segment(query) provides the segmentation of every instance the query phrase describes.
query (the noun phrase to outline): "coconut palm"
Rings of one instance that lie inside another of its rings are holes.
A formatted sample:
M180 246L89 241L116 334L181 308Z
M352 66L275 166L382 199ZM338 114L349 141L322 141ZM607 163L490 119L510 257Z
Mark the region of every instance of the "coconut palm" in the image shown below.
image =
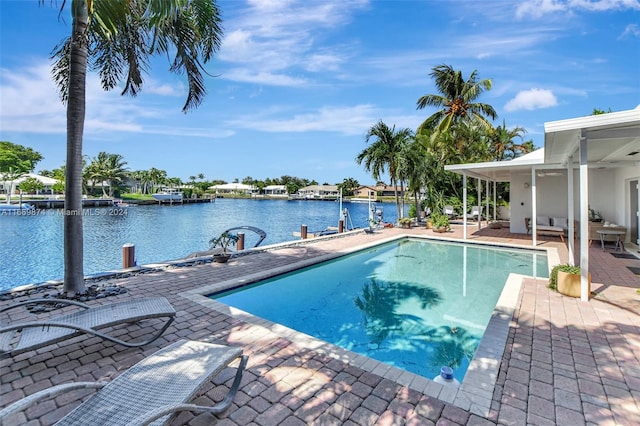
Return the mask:
M467 80L463 79L462 72L455 70L449 65L442 64L432 68L430 75L435 81L435 85L440 94L430 94L420 97L417 102L417 109L422 109L428 106L441 108L425 120L418 128L419 133L426 129L435 130L434 137L463 121L470 122L488 129L491 125L488 118L495 119L497 115L493 107L487 104L473 102L486 90L490 90L492 84L490 79L478 80L477 71L473 71Z
M382 174L387 170L394 190L398 218L402 217L397 189L399 164L401 160L401 154L404 148L413 138L413 132L407 128L400 129L396 132L395 125L391 128L381 121L380 121L369 129L365 137L367 143L373 139L373 143L359 154L356 159L358 164L364 164L365 170L371 173L374 179L379 180Z
M171 72L186 75L188 82L188 94L183 108L185 112L195 108L202 102L206 93L203 77L204 70L203 63L207 63L220 46L222 33L220 13L215 0L70 0L72 23L72 34L54 50L53 76L67 109L67 145L64 229L64 292L71 295L85 292L83 264L82 197L82 147L86 102L85 96L87 66L97 69L104 90L116 89L124 80L123 93L134 96L141 90L143 83L142 72L148 68L150 55L175 55L170 67ZM61 8L65 7L67 1L63 0Z

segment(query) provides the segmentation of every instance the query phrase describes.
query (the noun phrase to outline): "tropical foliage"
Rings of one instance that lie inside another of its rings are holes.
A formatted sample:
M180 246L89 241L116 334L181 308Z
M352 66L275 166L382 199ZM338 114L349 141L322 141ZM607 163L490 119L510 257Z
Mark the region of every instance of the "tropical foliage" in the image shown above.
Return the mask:
M403 155L406 151L406 147L414 139L413 131L407 128L400 129L396 131L395 126L390 127L381 120L367 131L365 138L366 143L373 142L359 154L356 159L358 164L364 164L365 170L372 173L373 179L379 179L387 171L394 189L398 218L403 216L398 193L398 180L402 181L402 168L401 166Z
M38 162L42 160L42 155L30 148L20 145L5 141L0 141L0 182L8 182L7 195L7 202L11 202L11 194L13 190L13 182L25 174L33 170Z
M487 79L479 80L477 70L473 71L465 81L460 70L455 70L452 66L443 64L434 67L430 75L434 80L439 93L423 95L417 100L417 109L423 109L428 106L440 108L428 118L419 126L418 131L429 130L435 130L436 135L442 133L463 122L469 123L484 128L492 127L489 119L495 119L497 115L492 105L475 102L484 91L491 89L492 81Z
M94 187L100 185L103 196L113 196L113 192L114 186L121 186L124 182L128 175L126 167L126 162L120 154L111 154L104 152L100 152L85 169L86 180ZM108 194L105 190L105 185L108 189Z

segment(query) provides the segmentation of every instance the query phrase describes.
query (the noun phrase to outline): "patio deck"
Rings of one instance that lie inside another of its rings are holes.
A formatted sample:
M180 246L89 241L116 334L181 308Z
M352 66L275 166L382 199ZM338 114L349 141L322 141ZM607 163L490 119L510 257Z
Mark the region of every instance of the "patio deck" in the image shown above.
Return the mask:
M78 338L0 361L0 407L51 385L80 380L109 380L147 355L180 338L194 339L241 346L249 357L248 368L232 408L222 416L180 414L172 424L207 425L373 425L485 424L534 425L573 424L624 425L637 424L640 413L640 296L635 291L640 285L640 279L626 267L640 265L640 259L616 258L595 243L590 251L595 297L587 304L546 289L546 280L526 279L519 294L487 415L482 416L430 395L428 380L420 386L406 383L406 377L373 373L367 364L355 364L340 351L331 352L317 346L315 341L296 338L284 327L246 321L243 317L221 313L188 297L194 289L260 274L267 270L345 251L372 241L402 234L437 235L423 228L387 229L373 235L359 234L336 238L310 240L306 243L236 258L225 264L210 263L186 267L179 267L108 280L128 288L129 293L108 297L107 301L152 295L166 295L178 313L175 322L161 338L146 347L127 349L96 338ZM50 425L86 398L89 393L79 391L40 404L6 421L6 425ZM470 226L469 240L530 245L531 236L510 234L506 229L480 229ZM218 400L232 379L233 370L223 373L195 402L206 405ZM557 237L541 237L541 246L556 247L562 262L567 261L567 250ZM148 332L148 328L133 325L116 330L133 338ZM448 238L462 238L461 226L455 226Z

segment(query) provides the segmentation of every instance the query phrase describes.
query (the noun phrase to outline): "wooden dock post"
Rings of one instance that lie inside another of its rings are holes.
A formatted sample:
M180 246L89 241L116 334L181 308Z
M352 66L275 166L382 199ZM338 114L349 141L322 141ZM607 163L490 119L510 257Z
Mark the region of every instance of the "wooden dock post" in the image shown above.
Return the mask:
M122 248L122 263L123 269L131 268L136 266L135 261L135 245L131 243L125 243Z
M244 250L245 236L246 235L242 232L239 232L237 233L238 239L236 246L238 252Z
M303 225L305 224L301 225L301 239L307 239L307 225Z
M344 231L344 220L340 219L338 225L338 233L343 233Z

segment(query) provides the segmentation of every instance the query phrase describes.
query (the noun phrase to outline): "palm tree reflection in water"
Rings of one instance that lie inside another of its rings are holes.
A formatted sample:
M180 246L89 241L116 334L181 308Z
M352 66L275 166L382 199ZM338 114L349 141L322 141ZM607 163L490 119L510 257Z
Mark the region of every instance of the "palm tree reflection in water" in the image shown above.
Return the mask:
M374 277L361 289L361 294L354 299L355 306L362 312L365 331L370 340L369 349L379 349L387 340L400 339L406 350L425 354L429 359L427 364L437 368L445 365L455 368L460 366L464 358L471 359L477 346L477 339L463 327L433 326L426 323L425 319L419 316L401 312L401 306L417 302L422 310L430 310L442 302L442 295L435 289L406 282L379 282ZM396 347L397 341L390 344Z

